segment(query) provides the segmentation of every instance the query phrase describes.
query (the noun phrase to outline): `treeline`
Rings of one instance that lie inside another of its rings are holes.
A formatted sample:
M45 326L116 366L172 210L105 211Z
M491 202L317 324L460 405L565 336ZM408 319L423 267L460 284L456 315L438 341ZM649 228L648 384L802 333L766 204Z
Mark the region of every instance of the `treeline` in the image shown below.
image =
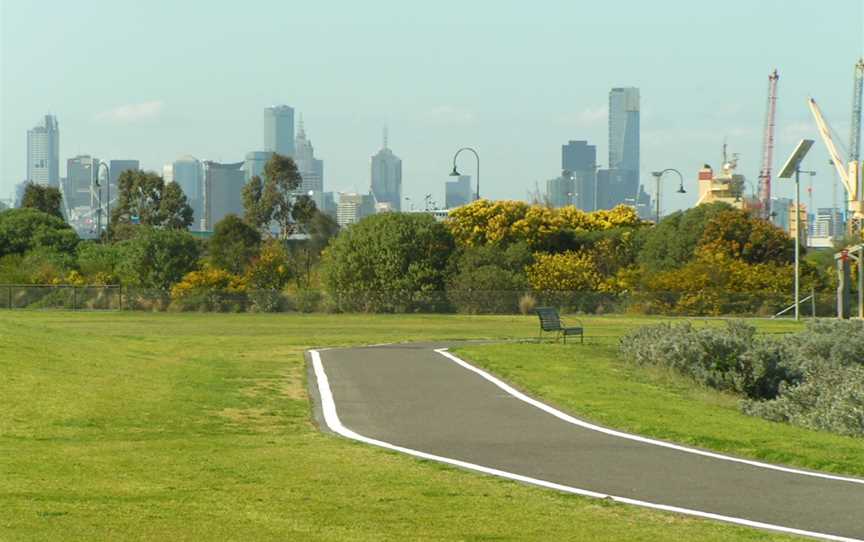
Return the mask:
M263 180L256 177L244 187L244 216L229 215L216 225L211 239L198 239L187 231L193 217L181 189L150 172L124 172L110 226L101 242L81 241L53 210L54 198L33 195L31 207L0 212L0 284L60 284L117 285L154 293L157 308L173 307L182 310L327 310L331 311L509 313L529 310L537 303L551 303L568 310L588 312L619 311L671 314L772 314L789 303L793 282L794 241L772 224L724 204L705 205L670 215L657 226L640 220L631 207L585 213L573 207L555 209L513 201L478 201L455 210L443 224L420 212L376 214L340 231L332 219L318 211L309 197L295 195L301 180L292 159L276 155L267 165ZM802 289L828 292L834 287L831 254L809 255L802 265Z

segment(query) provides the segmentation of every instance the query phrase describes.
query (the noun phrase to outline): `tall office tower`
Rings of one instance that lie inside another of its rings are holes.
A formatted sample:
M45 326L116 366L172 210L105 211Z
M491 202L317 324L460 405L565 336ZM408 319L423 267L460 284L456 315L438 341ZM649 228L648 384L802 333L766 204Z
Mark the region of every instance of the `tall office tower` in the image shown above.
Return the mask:
M245 179L247 183L252 177L257 176L263 180L263 173L267 162L273 154L272 152L260 151L251 151L246 154L244 164Z
M609 100L609 168L639 171L640 161L639 155L640 147L640 103L639 89L634 87L614 88L610 91Z
M230 213L243 215L242 189L245 184L244 162L226 164L210 161L204 161L203 210L200 222L201 231L212 231L215 225Z
M59 131L57 119L52 115L45 115L43 122L27 132L27 168L26 181L46 186L60 187L59 164Z
M91 199L91 190L94 186L99 170L100 159L85 155L80 155L67 160L67 175L63 188L63 192L66 209L72 209L82 207L98 208L98 202L95 193ZM107 197L103 191L103 198Z
M445 184L445 209L454 209L461 206L469 204L473 199L472 182L471 184L472 177L468 175L460 175L457 177L449 177Z
M137 160L111 160L109 163L109 181L108 186L110 190L110 200L115 201L119 195L118 181L122 173L129 171L136 171L140 170L140 162ZM108 193L106 192L106 198Z
M180 186L184 193L190 206L193 210L193 225L200 222L203 212L203 171L201 162L192 156L187 155L177 159L173 164L173 180Z
M265 108L264 113L264 151L275 152L281 155L295 157L294 139L294 109L286 105L279 105Z
M596 196L597 173L596 164L596 146L589 145L587 141L570 141L562 147L562 171L570 173L574 183L572 190L575 194L570 203L585 211L594 211L597 205Z
M402 187L402 161L388 148L388 137L385 129L382 149L371 158L371 189L378 203L389 203L394 211L401 211Z
M295 140L295 161L298 171L303 179L300 191L305 194L311 191L316 192L323 192L323 161L315 158L314 151L311 141L307 138L302 115L299 122L299 127L298 134Z

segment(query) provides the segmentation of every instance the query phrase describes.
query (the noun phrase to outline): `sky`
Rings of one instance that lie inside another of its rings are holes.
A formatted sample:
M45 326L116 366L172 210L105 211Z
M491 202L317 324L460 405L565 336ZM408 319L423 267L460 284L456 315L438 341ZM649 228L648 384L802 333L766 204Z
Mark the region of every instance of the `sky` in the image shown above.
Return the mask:
M243 2L90 0L84 2L0 0L0 198L10 196L26 170L26 134L47 112L58 116L62 177L66 158L85 153L104 159L138 159L145 169L161 171L161 166L184 154L231 163L263 145L262 109L273 104L289 104L302 116L317 156L325 161L325 191L367 191L370 183L370 156L380 149L384 125L389 128L389 146L403 161L403 194L419 202L427 192L440 203L455 150L467 145L476 148L481 158L481 195L496 199L522 199L560 173L560 146L572 139L597 144L599 165L608 164L607 103L611 87L634 86L641 90L641 178L653 194L651 171L675 167L685 174L688 195L674 194L676 179L664 180L664 211L694 204L697 170L706 162L718 169L724 140L740 158L739 171L755 184L760 169L768 74L775 68L780 71L775 172L801 137L818 141L803 167L814 169L814 206L830 206L835 176L806 104L808 94L816 98L843 145L849 141L853 64L864 51L864 3L860 0L725 0L589 1L581 0L403 2L392 0L290 2L253 0ZM459 166L463 173L474 173L473 156L462 154ZM791 195L790 182L777 181L775 195Z

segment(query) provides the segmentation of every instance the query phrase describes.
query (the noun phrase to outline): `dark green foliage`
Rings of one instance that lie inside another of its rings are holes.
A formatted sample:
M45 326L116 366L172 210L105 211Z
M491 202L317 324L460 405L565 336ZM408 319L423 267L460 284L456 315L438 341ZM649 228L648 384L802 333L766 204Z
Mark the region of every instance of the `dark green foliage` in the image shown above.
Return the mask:
M638 256L638 262L651 272L666 271L679 268L691 260L709 221L722 212L732 209L727 203L714 203L695 207L683 212L677 212L664 218L658 225L650 228L645 228L640 231L641 243L641 250Z
M303 181L292 158L274 153L265 166L263 180L256 176L252 178L243 190L244 220L254 227L265 232L272 220L279 225L281 238L291 236L297 223L301 223L311 217L311 213L314 209L314 203L306 196L295 197L294 193Z
M130 287L168 291L172 285L181 280L185 274L197 268L199 253L199 246L187 231L169 230L142 227L134 238L118 243L120 254L120 262L116 269L118 276L123 284Z
M119 195L116 206L112 209L111 216L112 225L135 224L173 229L187 229L193 222L193 212L187 201L186 197L177 183L165 183L162 178L154 173L135 170L127 170L122 173L118 180Z
M61 253L73 253L79 241L78 234L60 218L35 209L25 208L5 211L0 214L0 256L11 254L22 254L33 249L42 248Z
M122 256L119 244L98 243L91 241L86 241L79 244L77 252L77 266L86 283L93 285L118 284L117 269Z
M743 395L742 410L769 419L842 434L864 436L864 322L820 321L810 324L805 332L782 339L758 337L751 325L738 322L727 323L726 329L706 328L697 330L690 324L663 324L641 328L620 339L620 349L625 358L636 363L670 367L711 387Z
M63 219L62 206L62 195L59 189L55 187L48 187L33 183L27 183L21 202L21 208L35 209L58 218Z
M444 290L448 259L454 247L453 238L445 226L435 221L433 217L423 214L386 213L371 216L344 230L333 240L325 252L323 267L324 282L339 311L398 312L442 309L445 303L440 294Z
M521 242L503 248L493 245L465 248L453 256L453 273L449 278L447 284L447 296L457 311L474 314L485 313L515 313L518 309L519 299L529 287L524 267L533 263L533 257L528 244Z
M214 226L214 234L208 244L208 258L211 264L238 275L243 273L251 260L257 255L261 241L261 236L257 229L240 219L237 215L229 214Z
M297 280L298 286L302 288L310 288L313 268L320 263L322 253L332 238L338 234L339 228L336 222L329 216L315 209L313 201L313 208L311 216L302 224L308 239L298 242L289 245L291 252L294 269L293 273Z

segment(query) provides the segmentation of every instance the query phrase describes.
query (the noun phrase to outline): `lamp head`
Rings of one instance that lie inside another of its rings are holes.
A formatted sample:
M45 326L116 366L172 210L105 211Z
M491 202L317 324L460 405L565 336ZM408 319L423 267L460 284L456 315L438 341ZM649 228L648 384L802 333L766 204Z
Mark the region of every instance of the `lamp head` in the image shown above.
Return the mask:
M688 193L687 192L682 184L677 191L677 193L682 194Z
M458 171L456 166L454 165L452 172L451 171L450 176L457 177L461 176L461 175Z

